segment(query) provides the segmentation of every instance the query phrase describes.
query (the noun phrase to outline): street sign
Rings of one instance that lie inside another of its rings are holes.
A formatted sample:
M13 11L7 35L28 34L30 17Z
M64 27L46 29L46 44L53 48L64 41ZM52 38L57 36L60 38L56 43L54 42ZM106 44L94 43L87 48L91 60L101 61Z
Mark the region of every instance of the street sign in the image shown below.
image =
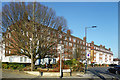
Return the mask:
M91 52L87 51L87 58L90 58L90 53Z

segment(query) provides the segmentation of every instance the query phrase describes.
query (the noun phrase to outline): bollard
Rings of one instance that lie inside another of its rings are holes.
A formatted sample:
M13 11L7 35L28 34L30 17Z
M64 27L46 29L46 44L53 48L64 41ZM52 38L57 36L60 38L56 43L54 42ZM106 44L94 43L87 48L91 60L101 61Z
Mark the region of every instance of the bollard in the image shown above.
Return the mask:
M41 76L43 76L43 72L41 72Z

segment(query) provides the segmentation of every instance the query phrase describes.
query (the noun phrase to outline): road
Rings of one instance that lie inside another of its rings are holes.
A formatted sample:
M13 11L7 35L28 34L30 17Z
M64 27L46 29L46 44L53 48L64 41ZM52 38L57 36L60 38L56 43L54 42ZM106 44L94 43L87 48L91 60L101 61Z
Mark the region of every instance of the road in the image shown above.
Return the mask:
M94 67L92 68L88 68L88 71L95 75L96 76L97 76L103 80L107 80L105 79L109 78L113 79L111 78L116 78L120 80L120 75L118 75L108 72L107 68L108 70L108 67Z

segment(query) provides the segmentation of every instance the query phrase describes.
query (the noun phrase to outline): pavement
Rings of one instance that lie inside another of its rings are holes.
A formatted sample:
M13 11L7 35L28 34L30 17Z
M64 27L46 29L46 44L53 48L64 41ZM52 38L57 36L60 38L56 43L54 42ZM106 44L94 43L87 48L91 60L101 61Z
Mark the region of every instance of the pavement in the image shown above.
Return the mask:
M64 75L63 79L67 79L70 80L67 78L74 79L86 79L91 80L89 79L94 80L94 79L97 80L95 79L100 80L108 80L106 79L111 80L120 80L120 75L113 74L108 72L107 69L109 68L105 67L96 67L92 68L88 68L88 70L86 74L85 74L78 72L72 72L72 76L65 77ZM6 70L2 70L2 78L28 78L35 79L44 78L51 79L49 78L54 78L55 80L61 78L59 77L52 77L44 76L46 77L42 76L38 76L27 74L21 71L14 71Z

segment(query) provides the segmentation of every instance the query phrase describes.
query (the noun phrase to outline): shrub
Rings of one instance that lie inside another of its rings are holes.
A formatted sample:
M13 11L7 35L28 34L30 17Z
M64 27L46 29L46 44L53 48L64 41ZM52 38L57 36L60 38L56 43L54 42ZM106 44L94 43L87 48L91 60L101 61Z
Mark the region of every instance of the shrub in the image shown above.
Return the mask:
M67 65L64 65L63 69L69 69L71 68Z
M68 61L64 61L64 65L68 65L72 66L72 60L66 60Z
M8 65L6 64L2 64L2 68L4 69L8 69Z
M96 66L97 66L97 64L93 65Z
M22 70L20 69L24 68L25 65L24 64L14 63L3 63L2 66L3 69L15 69Z
M41 65L41 68L45 68L45 65Z

